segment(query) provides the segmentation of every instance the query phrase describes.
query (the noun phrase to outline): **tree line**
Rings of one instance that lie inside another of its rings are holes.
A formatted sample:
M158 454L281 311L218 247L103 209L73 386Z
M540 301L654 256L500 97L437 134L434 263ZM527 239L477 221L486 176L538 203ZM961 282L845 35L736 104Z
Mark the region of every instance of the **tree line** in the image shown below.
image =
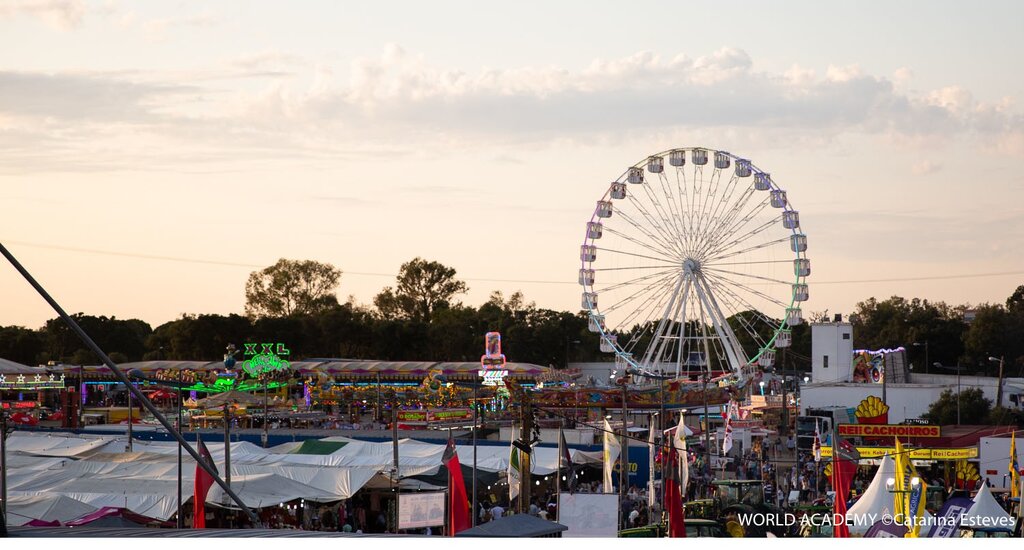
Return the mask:
M393 285L382 289L368 306L350 297L342 304L335 293L343 272L327 263L281 259L274 265L250 274L247 281L245 315L190 314L153 328L143 320L76 314L75 319L115 361L164 360L219 360L227 343L286 342L295 359L336 358L394 361L477 361L483 352L483 334L491 330L503 333L503 351L509 360L563 368L567 362L613 360L611 354L599 352L599 336L589 331L586 313L539 308L519 291L507 297L497 290L479 307L468 306L457 299L469 290L454 268L417 257L402 265ZM964 374L993 374L999 366L988 357L1004 357L1007 376L1019 375L1024 358L1024 284L1002 304L984 304L973 307L897 297L879 301L873 297L858 303L851 317L856 347L871 349L905 346L917 373L926 362L963 366ZM51 361L73 364L96 364L100 362L58 318L37 329L14 326L0 327L0 357L25 364L45 364ZM809 370L810 332L806 324L794 327L793 345L787 354L785 369ZM826 321L827 311L810 314L811 321ZM964 319L969 310L975 314L972 323Z

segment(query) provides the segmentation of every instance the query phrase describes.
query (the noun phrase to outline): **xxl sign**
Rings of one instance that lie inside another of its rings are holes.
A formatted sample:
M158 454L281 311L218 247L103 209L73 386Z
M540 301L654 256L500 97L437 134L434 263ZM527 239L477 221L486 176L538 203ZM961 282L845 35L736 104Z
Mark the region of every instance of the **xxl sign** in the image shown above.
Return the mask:
M940 427L935 425L903 425L881 424L838 424L839 435L850 437L866 437L937 438L941 436Z

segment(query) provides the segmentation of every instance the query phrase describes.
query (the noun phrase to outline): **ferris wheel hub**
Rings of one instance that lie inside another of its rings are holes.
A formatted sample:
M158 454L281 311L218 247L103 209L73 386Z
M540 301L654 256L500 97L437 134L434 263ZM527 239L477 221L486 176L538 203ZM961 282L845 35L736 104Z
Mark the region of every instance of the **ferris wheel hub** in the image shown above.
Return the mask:
M683 269L685 274L692 275L699 272L701 268L701 264L698 260L691 258L687 258L683 263Z

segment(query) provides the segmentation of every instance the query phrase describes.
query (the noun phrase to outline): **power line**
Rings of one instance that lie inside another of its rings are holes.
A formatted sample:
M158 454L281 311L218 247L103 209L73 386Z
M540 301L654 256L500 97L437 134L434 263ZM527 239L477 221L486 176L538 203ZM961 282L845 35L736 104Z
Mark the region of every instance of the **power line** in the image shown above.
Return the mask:
M123 252L18 241L8 241L9 243L27 247L90 254L174 262L260 269L267 266L249 263L179 257L127 252ZM812 285L855 284L898 282L910 282L940 280L949 280L1024 275L1024 270L1014 271L945 275L916 277L842 280L828 281L812 281ZM578 286L578 282L565 280L511 279L466 277L466 281L532 284L553 284ZM384 277L398 277L395 273L360 272L342 270L345 275Z

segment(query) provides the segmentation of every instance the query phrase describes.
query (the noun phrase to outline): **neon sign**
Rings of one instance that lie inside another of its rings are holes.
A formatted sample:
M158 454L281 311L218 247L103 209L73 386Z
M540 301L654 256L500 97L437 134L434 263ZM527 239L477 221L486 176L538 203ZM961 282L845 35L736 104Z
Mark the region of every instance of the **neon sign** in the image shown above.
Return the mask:
M481 369L478 373L483 379L482 385L493 386L504 386L503 379L508 375L508 371L504 369L506 362L505 355L501 353L501 337L499 332L489 332L485 334L485 353L481 358Z
M31 391L45 389L61 389L65 387L65 378L62 373L59 379L52 374L45 378L39 374L34 375L31 379L22 374L13 379L7 378L6 375L0 374L0 389L9 390L26 390Z
M281 358L290 355L290 351L281 343L277 343L275 348L275 344L271 343L260 343L261 349L258 353L256 350L257 343L245 343L245 356L253 356L243 363L243 370L254 378L266 373L290 369L290 362Z

